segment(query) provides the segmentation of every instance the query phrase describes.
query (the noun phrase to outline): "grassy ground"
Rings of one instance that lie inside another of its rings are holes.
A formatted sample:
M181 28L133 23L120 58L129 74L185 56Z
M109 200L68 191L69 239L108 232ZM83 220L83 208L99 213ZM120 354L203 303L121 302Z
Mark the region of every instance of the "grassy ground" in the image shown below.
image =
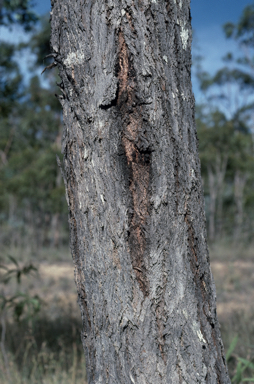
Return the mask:
M7 384L18 383L35 384L73 384L86 383L85 364L80 337L81 324L79 308L76 302L76 294L73 276L73 266L68 250L42 250L37 258L26 250L2 250L1 259L6 262L6 255L10 254L20 260L26 261L31 260L38 268L38 275L24 277L21 285L22 291L34 295L38 294L43 300L41 311L35 317L21 320L20 323L13 321L10 311L6 322L7 326L4 346L8 358L9 376L1 353L0 356L0 384ZM228 350L233 339L238 335L238 342L229 360L229 366L231 378L235 375L241 357L253 362L254 358L254 258L252 249L217 246L211 250L211 262L217 290L217 308L225 349ZM17 285L14 281L3 287L5 295L10 296L17 291ZM254 371L247 367L246 372L254 375ZM241 379L235 378L234 383L242 383Z

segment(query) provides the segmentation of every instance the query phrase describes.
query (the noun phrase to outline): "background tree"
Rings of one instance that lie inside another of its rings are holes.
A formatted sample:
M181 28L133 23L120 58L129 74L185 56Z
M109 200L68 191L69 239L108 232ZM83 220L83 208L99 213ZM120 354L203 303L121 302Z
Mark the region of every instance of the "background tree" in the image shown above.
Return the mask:
M202 167L204 181L208 188L209 202L208 216L209 230L209 237L213 242L215 239L215 233L219 233L222 229L222 222L223 218L222 213L226 174L231 148L231 138L233 131L232 126L221 112L217 110L207 116L203 115L197 115L197 126L200 143L200 156ZM215 225L215 219L217 219L217 225Z
M48 73L43 86L37 74L31 77L28 84L24 82L15 58L15 52L26 49L31 51L37 56L32 70L43 69L43 57L48 54L50 29L49 23L43 17L40 28L34 31L30 42L19 46L2 43L1 47L2 53L0 65L1 77L0 122L1 126L0 141L0 149L1 159L0 170L1 174L0 197L2 212L1 220L2 226L2 235L1 242L6 245L10 243L18 248L28 244L35 250L39 247L48 246L59 246L62 242L66 232L63 218L67 211L64 195L64 190L60 172L55 160L56 154L60 155L60 141L62 125L61 110L59 104L52 91L57 91L55 85L57 77L55 73Z
M200 142L200 150L203 176L206 198L209 228L209 237L212 241L217 233L217 239L234 237L237 242L244 242L253 236L250 223L253 219L253 210L246 207L247 201L252 201L252 195L251 190L253 186L252 172L254 161L252 145L253 141L253 87L254 83L253 72L253 47L254 41L252 25L253 25L254 6L252 4L245 8L237 24L228 23L223 27L227 37L235 39L240 49L238 57L234 57L232 53L227 53L224 58L225 66L216 72L213 76L203 71L199 55L196 61L196 75L199 81L204 97L203 105L197 108L197 125ZM233 221L235 225L231 226ZM244 223L248 223L245 227Z
M55 252L53 247L61 246L63 242L68 243L66 208L63 185L56 161L56 154L60 152L61 113L59 104L54 95L48 91L49 85L53 93L56 88L55 83L57 78L56 73L44 74L42 80L35 74L43 70L43 61L38 60L34 65L31 50L38 58L44 48L40 33L49 47L49 23L38 21L35 29L30 30L32 38L29 45L8 44L1 41L0 50L0 156L0 314L0 383L32 383L45 381L49 383L62 382L84 382L85 374L85 364L81 365L80 360L84 360L80 338L80 321L72 313L72 304L75 308L75 301L69 304L59 298L59 291L70 293L72 285L68 284L68 276L63 278L64 283L62 288L53 289L54 280L41 279L38 275L33 279L26 276L21 280L21 275L26 275L33 269L33 264L24 262L32 258L37 267L42 258L56 262L56 255L69 254L68 249ZM22 9L23 19L17 17L21 7L25 4L32 5L27 1L2 1L0 23L8 27L19 23L18 34L23 34L23 27L27 25L26 10ZM30 56L29 80L23 78L18 63L21 48L27 50L21 54ZM44 301L42 311L38 314L41 293L44 299L49 287L55 299ZM27 8L27 14L34 15L31 8ZM35 41L41 45L35 51ZM29 28L34 24L29 22ZM42 257L42 250L46 251ZM18 256L13 258L9 254ZM9 18L5 15L9 12Z

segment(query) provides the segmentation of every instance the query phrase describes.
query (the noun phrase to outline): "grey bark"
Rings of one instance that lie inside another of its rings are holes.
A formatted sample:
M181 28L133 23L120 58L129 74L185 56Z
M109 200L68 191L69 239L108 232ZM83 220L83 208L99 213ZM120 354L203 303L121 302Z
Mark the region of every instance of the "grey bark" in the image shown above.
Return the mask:
M86 358L89 383L149 383L153 384L166 383L229 383L216 311L215 288L210 269L206 238L203 199L194 115L194 99L191 87L191 30L189 1L167 0L89 0L85 1L53 0L51 16L52 31L51 45L61 78L62 102L65 127L63 134L64 171L71 237L71 247L75 268L75 277L83 324L82 337Z

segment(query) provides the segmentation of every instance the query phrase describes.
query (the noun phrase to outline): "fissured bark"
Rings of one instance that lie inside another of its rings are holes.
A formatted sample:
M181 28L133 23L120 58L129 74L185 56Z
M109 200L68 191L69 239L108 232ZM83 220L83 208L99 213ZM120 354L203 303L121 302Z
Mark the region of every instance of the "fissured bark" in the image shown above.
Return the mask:
M75 268L75 277L83 324L82 338L85 351L89 383L157 384L230 383L228 376L216 312L215 290L210 268L206 239L205 222L194 113L194 99L191 86L191 23L189 0L52 0L51 24L52 30L51 42L53 55L58 66L61 80L63 114L65 127L63 137L64 170L71 236L71 247Z

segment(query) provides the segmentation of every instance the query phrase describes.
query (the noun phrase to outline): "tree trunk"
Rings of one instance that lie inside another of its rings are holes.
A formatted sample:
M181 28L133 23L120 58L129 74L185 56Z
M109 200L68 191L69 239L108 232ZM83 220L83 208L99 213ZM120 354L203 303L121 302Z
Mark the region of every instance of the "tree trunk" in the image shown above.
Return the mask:
M222 156L218 155L215 160L215 164L210 164L207 169L208 173L209 197L209 239L214 242L215 238L215 234L217 231L217 237L221 236L222 228L222 218L223 196L223 189L228 160L228 155ZM217 201L217 228L215 229L216 204L216 203Z
M82 335L86 358L88 383L212 383L229 383L220 333L216 314L215 291L210 269L206 238L203 200L194 115L194 99L191 87L191 31L189 1L129 0L88 0L84 2L69 0L52 0L52 48L62 81L62 103L65 126L63 136L64 169L71 235L71 247L75 268L75 276L84 329Z
M244 206L244 190L247 180L247 176L246 174L242 174L238 169L235 173L234 178L234 198L236 207L235 224L234 239L236 243L240 240L242 233Z
M228 160L228 155L226 154L227 155L222 155L217 157L215 163L215 168L217 183L218 204L217 212L218 222L218 233L220 237L222 233L223 209L223 196L224 182L227 168Z
M58 213L54 213L52 217L51 224L51 230L52 234L51 241L51 246L54 247L58 247L59 245L59 239L60 235L59 228L59 218L60 214Z
M208 231L209 239L210 241L214 241L215 237L215 219L216 205L217 191L215 179L215 176L212 170L211 166L208 166L208 175L209 195L209 211L208 224L209 222Z
M51 226L52 237L51 238L51 246L54 247L58 247L59 245L60 232L59 228L60 224L60 214L61 213L57 212L52 215ZM60 169L58 168L56 180L56 187L60 188L62 180ZM58 135L57 142L59 141L59 137Z

